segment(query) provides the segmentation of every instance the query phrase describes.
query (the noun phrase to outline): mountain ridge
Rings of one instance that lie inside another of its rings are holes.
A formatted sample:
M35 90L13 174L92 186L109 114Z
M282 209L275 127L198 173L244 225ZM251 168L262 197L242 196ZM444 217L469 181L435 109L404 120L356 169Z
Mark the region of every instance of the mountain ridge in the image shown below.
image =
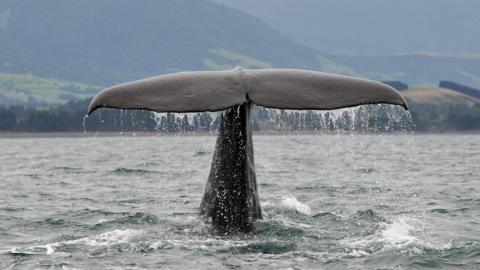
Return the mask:
M80 1L66 0L5 0L0 3L0 13L9 11L8 25L0 33L0 39L5 40L0 45L0 71L15 73L32 73L37 75L105 85L181 70L196 70L210 68L205 63L221 66L233 66L240 62L237 58L248 59L245 65L263 63L273 66L292 67L319 67L314 57L318 52L300 44L272 29L261 20L242 11L226 7L206 0L190 1L186 0L166 1L142 0L141 5L127 0Z

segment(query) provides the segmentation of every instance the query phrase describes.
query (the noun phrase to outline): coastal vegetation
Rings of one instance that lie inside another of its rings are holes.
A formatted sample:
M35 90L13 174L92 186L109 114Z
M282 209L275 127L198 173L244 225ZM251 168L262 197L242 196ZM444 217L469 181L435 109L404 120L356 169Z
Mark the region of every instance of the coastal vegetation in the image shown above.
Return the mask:
M297 130L327 132L334 130L338 131L359 132L383 132L406 131L434 132L467 131L480 130L480 100L476 98L451 89L437 87L417 86L401 91L407 100L411 113L411 117L400 108L389 105L376 105L362 106L345 110L327 112L317 111L296 111L267 109L262 107L255 107L253 111L253 128L257 131L275 130L280 131L293 131ZM63 104L36 106L20 105L0 106L0 131L19 132L69 132L96 131L135 131L172 133L173 132L205 132L217 130L219 121L215 113L165 114L155 114L150 112L133 110L124 111L112 109L99 110L84 120L90 98L79 100L73 100Z

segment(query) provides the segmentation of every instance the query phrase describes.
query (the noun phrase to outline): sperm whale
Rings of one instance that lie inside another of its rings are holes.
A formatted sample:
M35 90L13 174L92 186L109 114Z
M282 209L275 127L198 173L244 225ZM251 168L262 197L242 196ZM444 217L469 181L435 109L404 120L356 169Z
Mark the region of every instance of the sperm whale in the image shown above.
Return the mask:
M232 70L222 71L202 71L173 73L125 83L104 89L93 98L89 106L87 116L99 108L140 109L158 112L187 112L222 111L220 125L211 167L202 201L199 210L200 214L210 219L215 229L224 232L250 232L254 230L255 221L262 218L256 179L250 115L252 104L271 108L301 110L328 110L368 104L386 103L402 106L408 110L407 102L398 91L388 85L365 79L306 70L292 69L264 69L252 70L239 67Z

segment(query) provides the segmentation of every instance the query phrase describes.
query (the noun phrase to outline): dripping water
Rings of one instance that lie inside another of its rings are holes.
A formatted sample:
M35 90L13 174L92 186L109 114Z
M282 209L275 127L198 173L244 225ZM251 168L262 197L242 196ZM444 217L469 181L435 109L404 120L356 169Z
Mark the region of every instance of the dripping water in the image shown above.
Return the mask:
M218 128L220 119L219 117L221 112L212 112L190 113L162 113L152 112L151 115L156 124L156 131L164 133L175 133L186 134L194 132L206 132L211 133L215 132Z
M252 121L258 123L253 125L258 127L262 130L293 131L302 130L312 132L342 132L340 133L351 132L359 133L366 132L406 132L414 130L415 126L410 112L405 110L401 107L393 105L385 105L366 105L327 111L313 110L302 111L296 110L271 109L262 107L255 107L252 114Z
M379 105L366 105L327 111L317 110L293 110L271 109L253 105L251 117L253 132L263 131L284 132L327 133L390 133L414 131L415 125L410 112L398 106L383 104ZM116 115L108 114L109 124L114 126L101 128L119 130L123 134L129 131L151 131L163 133L189 134L198 132L203 133L215 133L219 125L221 112L179 113L160 113L152 112L143 117L135 112L120 110ZM99 121L102 125L105 121L98 115ZM86 131L86 116L84 122L84 131Z
M87 133L86 125L86 121L89 115L88 114L84 116L83 119L83 124L82 122L83 128L83 133Z

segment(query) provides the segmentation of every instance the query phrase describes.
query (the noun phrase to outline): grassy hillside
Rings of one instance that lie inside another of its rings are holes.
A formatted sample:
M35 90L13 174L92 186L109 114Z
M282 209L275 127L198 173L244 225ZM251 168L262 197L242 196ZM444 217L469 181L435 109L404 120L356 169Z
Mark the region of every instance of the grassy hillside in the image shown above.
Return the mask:
M402 92L403 95L411 101L418 104L442 106L455 106L460 105L470 107L480 104L480 99L475 98L450 89L434 87L426 86L416 86Z
M28 75L4 73L0 73L0 104L7 105L36 102L37 103L64 103L71 100L86 99L84 98L91 97L101 89L97 86L74 82L44 78L32 75Z
M401 92L406 98L414 117L415 122L417 126L417 130L436 132L459 130L476 130L480 129L480 99L475 98L453 90L435 87L420 86L410 88L406 91Z

